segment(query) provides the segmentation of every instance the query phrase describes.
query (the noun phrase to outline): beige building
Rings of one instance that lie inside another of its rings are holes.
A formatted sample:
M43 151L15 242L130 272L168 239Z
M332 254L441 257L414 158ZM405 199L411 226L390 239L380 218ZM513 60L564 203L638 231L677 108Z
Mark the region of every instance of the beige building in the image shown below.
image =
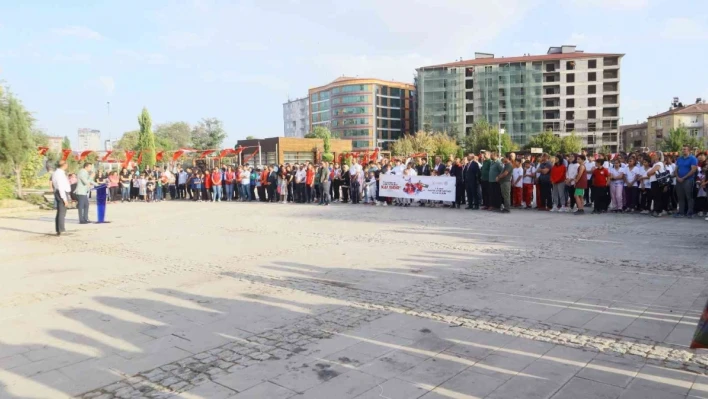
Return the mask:
M648 147L652 150L657 150L657 143L667 136L670 130L681 127L685 129L690 136L699 138L706 145L708 145L708 105L698 99L697 103L688 106L684 106L675 99L674 104L670 110L653 116L648 117Z
M496 57L492 54L476 53L474 59L418 68L417 82L419 126L425 130L443 131L462 137L471 130L475 122L484 120L505 130L515 142L523 146L535 135L550 130L559 137L575 132L583 139L583 147L591 151L607 146L614 152L619 147L620 93L620 66L623 53L585 53L572 44L549 48L547 54L509 57Z
M49 136L48 139L48 144L49 150L50 152L61 153L62 149L62 147L63 137L57 136Z

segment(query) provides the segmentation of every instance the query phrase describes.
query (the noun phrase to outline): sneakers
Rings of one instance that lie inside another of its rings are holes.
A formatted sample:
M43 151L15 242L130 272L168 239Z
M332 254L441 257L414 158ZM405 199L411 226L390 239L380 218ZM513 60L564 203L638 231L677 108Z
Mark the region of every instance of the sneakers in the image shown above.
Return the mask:
M679 219L677 218L681 218L685 217L683 215L679 213L675 213L673 216L673 218Z
M585 213L586 212L582 209L578 209L574 212L572 213L575 215L584 215Z
M688 213L687 218L692 219L694 215L692 214L694 213ZM701 216L700 213L699 216Z
M563 206L560 210L560 212L567 213L569 211L567 207Z
M550 212L558 212L557 208L554 207L550 209Z

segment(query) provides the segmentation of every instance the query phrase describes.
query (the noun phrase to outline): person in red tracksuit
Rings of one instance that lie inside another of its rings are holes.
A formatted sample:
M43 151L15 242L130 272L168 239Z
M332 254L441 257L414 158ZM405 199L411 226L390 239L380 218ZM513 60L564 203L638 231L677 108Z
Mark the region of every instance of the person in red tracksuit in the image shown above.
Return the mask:
M205 202L206 201L210 201L212 198L211 194L212 188L212 181L211 174L208 169L204 172L204 184L202 190L202 196Z

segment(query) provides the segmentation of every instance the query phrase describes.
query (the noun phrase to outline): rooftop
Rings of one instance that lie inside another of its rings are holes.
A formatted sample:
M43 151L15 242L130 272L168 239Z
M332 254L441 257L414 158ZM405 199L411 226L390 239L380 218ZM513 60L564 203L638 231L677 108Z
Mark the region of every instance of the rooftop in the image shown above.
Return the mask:
M701 114L708 113L708 104L702 103L697 103L686 106L673 108L665 112L654 115L648 117L649 119L654 118L661 117L674 114Z
M513 57L489 58L479 58L429 66L422 67L418 69L427 69L451 67L465 67L483 65L492 65L523 62L546 61L555 60L574 59L589 58L612 57L621 57L625 54L613 53L586 53L577 51L569 53L557 53L538 55L529 55Z
M646 122L642 122L644 123L625 125L621 125L620 127L620 131L632 130L637 129L646 129L648 125L648 123Z
M342 76L337 78L331 82L322 86L310 88L310 92L348 84L357 84L374 83L400 87L409 89L414 91L415 87L412 83L399 82L391 80L387 80L375 78L368 78L354 77Z

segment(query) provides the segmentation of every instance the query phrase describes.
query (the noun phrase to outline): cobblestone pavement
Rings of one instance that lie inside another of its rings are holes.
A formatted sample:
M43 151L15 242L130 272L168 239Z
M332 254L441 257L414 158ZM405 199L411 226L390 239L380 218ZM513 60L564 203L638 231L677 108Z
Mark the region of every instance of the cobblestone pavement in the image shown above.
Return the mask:
M703 222L630 216L579 217L520 211L509 215L441 209L178 203L157 204L121 204L109 208L110 226L68 224L75 234L58 239L48 234L53 226L52 214L36 213L22 217L0 219L0 252L5 280L0 292L0 398L427 398L708 398L708 354L687 348L707 298Z

